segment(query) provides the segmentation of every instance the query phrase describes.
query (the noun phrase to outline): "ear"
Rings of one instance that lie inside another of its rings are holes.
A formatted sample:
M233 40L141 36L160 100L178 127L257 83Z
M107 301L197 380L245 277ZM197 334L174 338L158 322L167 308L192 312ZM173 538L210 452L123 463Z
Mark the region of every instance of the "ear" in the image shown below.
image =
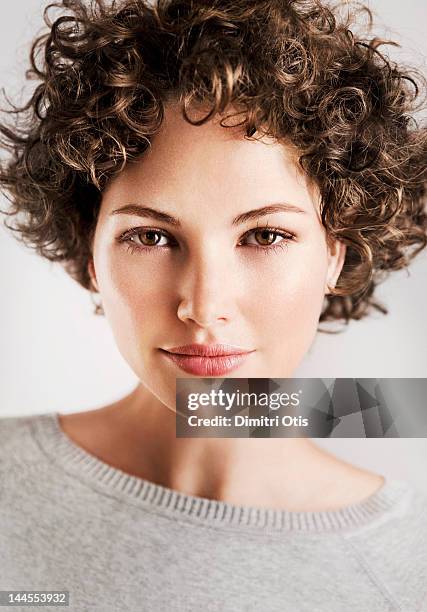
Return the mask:
M89 260L87 269L91 280L91 282L97 293L99 291L96 276L96 275L93 258L92 256Z
M343 267L346 253L346 245L338 240L329 241L328 252L328 267L327 276L325 284L325 295L331 294L331 289L335 287Z

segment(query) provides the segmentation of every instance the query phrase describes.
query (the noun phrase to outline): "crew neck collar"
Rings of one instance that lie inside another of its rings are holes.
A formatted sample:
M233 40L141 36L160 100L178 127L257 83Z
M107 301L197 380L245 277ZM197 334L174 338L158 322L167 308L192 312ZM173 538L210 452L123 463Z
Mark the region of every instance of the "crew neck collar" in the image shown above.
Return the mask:
M102 461L79 446L67 436L60 426L58 412L51 412L30 417L30 423L34 434L40 446L50 459L67 472L72 474L98 490L117 495L123 501L139 505L168 517L223 529L269 532L283 531L321 533L353 530L379 520L383 520L385 515L393 511L401 500L413 492L409 482L393 479L387 479L381 488L362 501L333 510L315 511L293 511L241 505L201 497L184 493L126 473Z

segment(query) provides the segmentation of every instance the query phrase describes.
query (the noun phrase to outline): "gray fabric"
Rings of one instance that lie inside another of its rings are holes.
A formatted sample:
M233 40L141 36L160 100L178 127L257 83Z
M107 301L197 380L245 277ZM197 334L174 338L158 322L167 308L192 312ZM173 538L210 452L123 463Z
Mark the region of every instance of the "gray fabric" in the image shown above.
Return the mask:
M69 590L70 610L78 612L134 611L275 612L427 612L427 499L407 482L392 479L368 499L340 510L309 513L250 508L184 494L124 473L102 462L79 447L60 429L56 413L0 419L0 590ZM58 610L50 605L42 610ZM16 610L34 609L20 606Z

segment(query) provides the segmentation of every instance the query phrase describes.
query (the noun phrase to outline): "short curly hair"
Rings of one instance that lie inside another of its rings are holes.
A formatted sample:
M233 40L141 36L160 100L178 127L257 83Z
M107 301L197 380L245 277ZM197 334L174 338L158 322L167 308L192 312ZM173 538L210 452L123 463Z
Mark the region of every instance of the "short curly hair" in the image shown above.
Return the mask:
M326 299L319 321L360 319L374 308L386 314L387 309L373 298L374 289L389 271L403 268L427 243L427 223L425 205L427 133L414 116L426 82L420 70L398 66L377 49L390 41L370 37L372 13L365 5L342 14L341 6L327 6L316 0L154 0L93 1L65 0L48 6L43 15L49 30L33 42L27 76L40 81L26 105L7 111L17 119L14 124L1 123L2 145L12 152L0 170L0 183L12 205L4 212L16 222L6 227L18 233L19 238L49 260L60 261L68 273L86 289L93 291L88 268L97 216L106 182L123 169L127 161L141 157L162 125L165 104L174 99L186 120L197 126L232 107L241 117L242 137L252 139L260 132L297 149L299 165L320 191L322 221L329 237L347 244L346 258L338 283ZM361 11L369 17L365 32L357 35L350 29ZM202 119L192 120L187 111L194 105L209 109ZM60 9L60 15L51 20L49 12Z

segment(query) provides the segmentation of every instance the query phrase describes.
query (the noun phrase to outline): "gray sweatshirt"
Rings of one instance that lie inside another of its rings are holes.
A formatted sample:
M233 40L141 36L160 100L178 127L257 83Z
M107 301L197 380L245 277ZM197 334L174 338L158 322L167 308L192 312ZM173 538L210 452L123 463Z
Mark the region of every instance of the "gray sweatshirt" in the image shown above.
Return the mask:
M388 480L382 488L364 501L333 511L299 512L242 506L185 494L127 474L106 464L78 446L61 430L56 412L32 416L0 418L0 590L69 591L69 610L77 612L117 612L132 611L155 612L182 612L427 612L427 499L406 481ZM18 605L12 609L30 610L35 608ZM40 609L52 611L59 607L47 606Z

